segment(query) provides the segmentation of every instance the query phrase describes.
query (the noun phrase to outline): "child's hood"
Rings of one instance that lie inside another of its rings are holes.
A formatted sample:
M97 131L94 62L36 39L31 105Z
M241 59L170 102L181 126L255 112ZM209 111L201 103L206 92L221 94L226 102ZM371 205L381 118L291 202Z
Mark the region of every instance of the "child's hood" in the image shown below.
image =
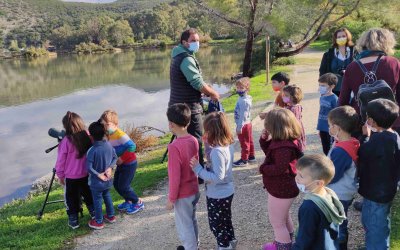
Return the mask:
M291 148L300 152L301 152L301 143L299 140L295 139L293 140L283 140L285 141L272 140L270 146L268 147L272 150L273 149L283 148L285 147L287 148Z
M360 147L360 143L357 139L352 137L350 140L345 141L335 142L335 147L339 147L346 151L350 156L354 162L357 162L358 158L358 151Z
M304 198L304 200L310 200L314 202L321 210L324 214L326 218L330 223L338 224L340 225L346 218L343 205L342 204L337 196L334 191L326 187L325 187L327 194L323 197L319 195L311 193L307 193Z

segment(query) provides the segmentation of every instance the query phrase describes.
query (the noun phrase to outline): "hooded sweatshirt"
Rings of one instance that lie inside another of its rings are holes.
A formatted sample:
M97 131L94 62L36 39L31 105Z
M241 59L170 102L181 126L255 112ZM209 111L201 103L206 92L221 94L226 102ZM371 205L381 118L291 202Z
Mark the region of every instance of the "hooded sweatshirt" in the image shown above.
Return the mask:
M300 142L297 140L278 141L274 140L266 141L260 138L260 144L266 156L264 163L261 165L259 170L263 177L264 188L268 191L268 193L277 198L287 199L296 197L299 193L295 180L296 172L295 166L298 160L302 155Z
M338 235L339 225L346 219L343 206L334 192L328 188L325 188L327 192L325 196L320 196L315 194L309 193L305 195L303 203L299 210L299 227L297 236L294 244L291 250L306 249L318 250L325 249L338 249Z
M348 201L353 199L354 195L357 193L356 178L356 165L358 158L358 150L360 146L359 142L356 138L352 138L347 141L335 142L328 155L334 164L335 168L335 175L331 182L329 183L328 187L332 189L336 193L340 200Z

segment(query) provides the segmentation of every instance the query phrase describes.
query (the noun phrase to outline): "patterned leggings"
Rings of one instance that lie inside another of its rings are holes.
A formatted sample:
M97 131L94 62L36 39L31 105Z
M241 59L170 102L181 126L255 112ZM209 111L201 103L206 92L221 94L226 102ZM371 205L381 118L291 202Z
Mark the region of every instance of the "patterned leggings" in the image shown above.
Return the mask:
M207 202L208 216L210 228L217 240L218 246L223 247L227 247L230 245L230 241L235 240L234 230L233 228L231 216L231 206L233 197L233 193L232 195L226 198L219 199L215 199L207 197Z

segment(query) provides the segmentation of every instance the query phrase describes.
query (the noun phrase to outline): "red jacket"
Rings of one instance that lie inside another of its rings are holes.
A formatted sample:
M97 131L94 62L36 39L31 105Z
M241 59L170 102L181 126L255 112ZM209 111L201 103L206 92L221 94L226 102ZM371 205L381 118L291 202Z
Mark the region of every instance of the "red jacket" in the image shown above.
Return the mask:
M296 197L299 193L295 180L296 172L295 166L298 160L302 155L301 148L301 144L298 140L288 141L273 141L275 140L266 141L260 138L260 145L266 156L264 163L260 167L260 172L263 177L264 188L266 188L269 194L277 198L287 199Z

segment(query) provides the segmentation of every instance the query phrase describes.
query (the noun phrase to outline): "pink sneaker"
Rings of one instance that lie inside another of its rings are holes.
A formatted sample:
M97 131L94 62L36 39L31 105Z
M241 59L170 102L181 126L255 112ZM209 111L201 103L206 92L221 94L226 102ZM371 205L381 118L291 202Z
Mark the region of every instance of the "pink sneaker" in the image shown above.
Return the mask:
M100 223L97 223L95 219L91 219L88 224L90 228L95 229L97 230L102 229L104 228L104 224L103 222L99 224Z
M277 249L275 243L273 242L269 242L271 243L267 243L263 246L263 250L275 250Z

